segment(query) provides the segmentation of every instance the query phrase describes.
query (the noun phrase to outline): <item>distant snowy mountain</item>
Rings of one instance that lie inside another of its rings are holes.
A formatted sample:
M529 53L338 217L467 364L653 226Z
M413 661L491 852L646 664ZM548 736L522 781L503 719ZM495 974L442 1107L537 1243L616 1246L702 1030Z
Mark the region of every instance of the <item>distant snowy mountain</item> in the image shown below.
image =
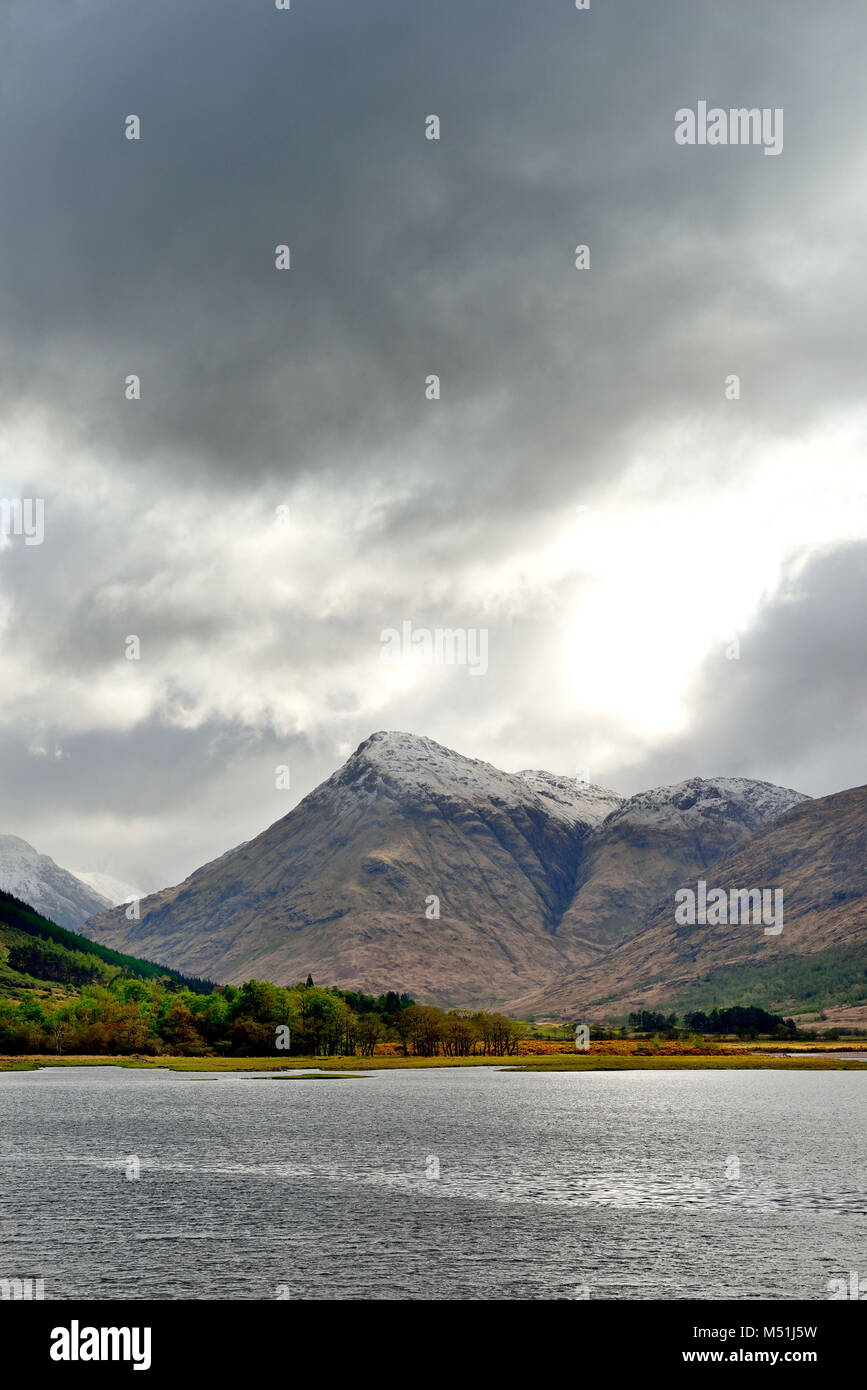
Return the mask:
M182 884L142 899L140 921L129 921L122 910L102 913L87 925L93 938L191 973L233 983L255 976L286 983L307 977L349 988L406 990L423 1000L453 1006L487 1005L541 988L635 932L669 884L718 857L799 800L801 795L744 779L698 779L627 799L610 790L538 770L511 774L407 732L378 732L363 742L343 766L270 829L191 874Z
M118 879L106 873L72 871L77 878L113 906L127 903L134 898L138 899L145 895L133 885Z
M13 894L59 925L77 932L89 917L113 905L112 900L56 864L49 856L41 854L23 839L13 835L0 835L0 888Z

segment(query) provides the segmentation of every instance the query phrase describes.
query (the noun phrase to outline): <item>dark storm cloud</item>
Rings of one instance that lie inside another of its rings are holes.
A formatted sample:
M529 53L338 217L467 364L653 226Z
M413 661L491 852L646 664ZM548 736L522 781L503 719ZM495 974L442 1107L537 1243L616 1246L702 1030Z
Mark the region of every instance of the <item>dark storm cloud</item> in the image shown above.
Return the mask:
M468 502L487 514L565 496L620 467L645 430L672 415L723 416L721 379L735 369L750 383L739 428L795 427L820 385L825 408L861 388L852 350L865 344L856 296L829 337L826 296L840 293L840 262L828 256L796 303L776 271L807 252L821 230L821 212L803 192L847 154L832 131L856 95L844 79L813 93L817 72L844 55L848 17L836 28L812 6L768 5L625 4L578 14L564 3L453 2L413 6L397 0L307 3L280 14L267 4L107 2L15 7L7 25L9 66L1 100L4 128L17 134L3 145L2 357L5 401L47 410L57 431L117 456L117 467L153 474L156 466L212 477L216 486L323 471L337 479L404 472L422 502L458 514ZM714 100L786 106L786 153L774 161L752 150L684 151L673 144L673 109L703 93ZM128 371L142 375L142 402L125 403L121 384ZM422 383L429 372L442 375L443 401L426 403ZM440 143L424 140L424 116L435 111L444 124ZM576 242L591 244L591 272L572 268ZM274 270L274 246L291 245L293 270ZM127 113L141 116L141 142L122 138ZM461 498L443 499L460 476ZM785 371L774 356L787 343Z
M48 845L67 867L104 869L148 892L181 879L192 869L257 833L282 815L320 780L318 767L311 772L311 753L303 738L280 738L221 723L190 730L171 729L155 718L140 724L133 739L122 733L104 732L70 735L63 730L43 730L38 742L25 746L17 735L0 733L4 807L14 806L14 820L6 810L3 823L38 847ZM276 790L275 768L292 765L292 791Z

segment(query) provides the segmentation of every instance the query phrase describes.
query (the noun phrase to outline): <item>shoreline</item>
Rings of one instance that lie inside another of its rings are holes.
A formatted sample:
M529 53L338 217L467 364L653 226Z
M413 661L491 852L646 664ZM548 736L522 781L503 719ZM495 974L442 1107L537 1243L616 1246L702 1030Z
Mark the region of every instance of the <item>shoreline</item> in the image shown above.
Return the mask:
M123 1055L111 1056L56 1056L41 1054L0 1056L0 1072L32 1072L58 1067L120 1067L126 1069L219 1073L270 1072L365 1073L388 1070L414 1070L481 1066L516 1072L699 1070L856 1070L867 1067L867 1046L841 1049L838 1043L836 1051L861 1052L864 1060L842 1059L831 1054L830 1046L821 1044L792 1056L779 1049L748 1050L734 1044L728 1055L664 1054L551 1053L544 1055L449 1057L378 1056L370 1057L199 1057Z

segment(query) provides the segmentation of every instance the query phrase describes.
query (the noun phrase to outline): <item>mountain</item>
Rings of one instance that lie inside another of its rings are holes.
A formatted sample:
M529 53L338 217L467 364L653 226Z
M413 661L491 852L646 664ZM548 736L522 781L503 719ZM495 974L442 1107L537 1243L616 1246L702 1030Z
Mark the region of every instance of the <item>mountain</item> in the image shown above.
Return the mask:
M183 884L142 899L138 923L118 911L95 916L87 929L98 939L172 962L182 969L235 983L254 974L290 984L310 971L324 982L379 991L398 985L426 1001L468 1004L505 996L528 983L545 983L570 964L556 937L556 926L573 893L582 838L622 799L614 792L541 773L505 774L489 764L462 756L427 739L399 733L379 733L364 741L345 765L266 832L193 873ZM434 909L433 898L439 898L439 918L425 916Z
M441 1006L491 1005L545 986L640 926L639 912L655 903L670 881L715 857L799 799L799 794L734 778L692 782L628 800L611 791L538 770L509 774L419 736L380 732L367 739L335 774L265 832L198 870L181 884L141 900L141 921L128 921L123 911L102 912L88 923L88 933L119 948L167 961L180 970L234 983L255 975L288 984L311 973L324 983L376 992L397 987ZM615 902L595 925L582 900L607 888ZM636 872L643 845L647 867Z
M618 806L584 842L578 873L579 886L559 925L558 935L575 963L594 960L607 949L635 935L646 925L648 913L665 894L700 871L794 806L807 799L802 794L764 782L740 778L695 778L674 785L640 793Z
M518 1012L533 1016L593 1020L618 1017L636 1009L709 1009L718 1004L749 1002L788 1015L831 1006L843 1010L867 999L867 787L859 787L819 799L801 802L703 872L708 889L782 889L784 927L779 935L765 933L762 925L677 925L673 889L657 904L640 932L587 967L512 1002ZM696 888L696 878L688 875L676 886Z
M28 903L44 916L56 923L71 930L77 929L94 914L111 905L111 899L96 891L73 874L57 865L49 856L41 854L27 842L14 835L0 835L0 889L12 894Z

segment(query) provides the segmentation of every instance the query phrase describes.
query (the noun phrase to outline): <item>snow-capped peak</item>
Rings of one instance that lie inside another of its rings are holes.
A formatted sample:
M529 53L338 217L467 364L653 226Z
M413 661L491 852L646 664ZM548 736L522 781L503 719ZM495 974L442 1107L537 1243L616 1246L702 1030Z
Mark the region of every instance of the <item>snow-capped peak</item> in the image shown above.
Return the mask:
M763 781L739 777L714 777L706 779L695 777L672 785L640 792L625 801L612 816L612 821L627 821L649 825L669 825L676 821L686 825L717 816L735 817L752 830L768 823L808 798L804 794Z
M608 788L542 770L528 769L513 774L501 770L487 762L462 755L426 737L399 731L378 731L363 742L333 780L342 790L371 796L383 785L404 794L444 795L467 800L485 799L516 806L539 806L548 815L576 826L596 827L608 818L650 825L695 824L718 816L738 820L749 830L764 825L807 798L801 793L762 781L738 777L689 778L677 784L643 791L627 799Z
M410 790L434 789L454 795L485 795L511 799L520 794L518 779L486 762L464 756L426 737L395 731L379 731L363 742L341 772L352 773L370 768Z
M110 901L69 871L60 867L47 855L41 854L25 840L13 835L0 835L0 889L14 895L59 925L78 932L89 917L113 905Z
M598 824L624 800L617 793L564 776L531 770L510 774L484 761L464 756L426 737L395 731L379 731L363 742L335 778L340 786L362 786L369 794L375 789L369 778L370 770L403 792L446 795L460 799L486 799L509 805L540 809L548 815L573 825L589 827Z

